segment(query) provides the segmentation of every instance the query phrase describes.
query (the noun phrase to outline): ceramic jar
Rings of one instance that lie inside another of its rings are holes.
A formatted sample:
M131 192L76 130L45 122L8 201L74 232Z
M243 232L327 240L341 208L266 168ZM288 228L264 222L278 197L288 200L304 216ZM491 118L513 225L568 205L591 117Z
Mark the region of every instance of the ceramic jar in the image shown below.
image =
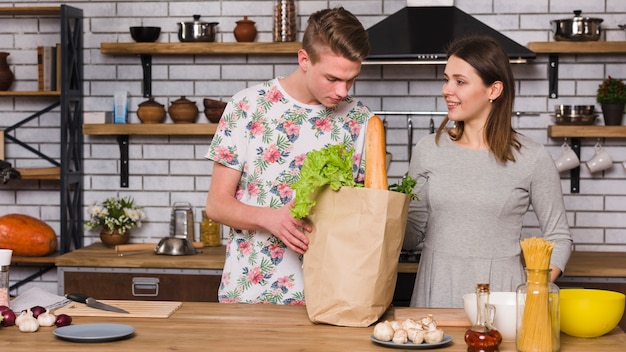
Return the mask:
M143 102L138 105L137 115L141 122L147 124L151 124L162 123L165 119L166 115L166 111L163 104L156 102L152 96L148 100Z
M11 86L14 80L14 76L8 64L7 57L11 54L7 52L0 52L0 91L8 91Z
M244 15L243 19L236 22L237 24L233 32L235 37L238 42L253 42L255 39L257 34L257 30L255 26L255 22L248 19L248 17Z
M172 102L168 110L168 112L174 123L194 123L197 118L199 110L195 102L188 99L184 96L180 96L182 97Z

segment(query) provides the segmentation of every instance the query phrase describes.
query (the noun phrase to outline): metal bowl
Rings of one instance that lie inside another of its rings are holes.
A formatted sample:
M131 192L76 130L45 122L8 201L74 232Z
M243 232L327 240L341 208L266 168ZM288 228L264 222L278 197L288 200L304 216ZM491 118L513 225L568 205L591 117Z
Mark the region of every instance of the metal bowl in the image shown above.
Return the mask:
M595 111L595 105L555 105L555 114L561 115L572 116L587 116L594 115Z
M167 238L162 238L155 248L155 253L162 255L193 255L197 253L194 247L192 242L185 238L171 237L165 237Z

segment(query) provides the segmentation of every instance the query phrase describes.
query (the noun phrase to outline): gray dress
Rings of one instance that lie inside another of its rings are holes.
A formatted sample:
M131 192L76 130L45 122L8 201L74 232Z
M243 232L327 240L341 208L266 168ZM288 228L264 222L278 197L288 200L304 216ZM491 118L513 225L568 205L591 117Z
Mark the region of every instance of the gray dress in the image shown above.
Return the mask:
M457 145L444 133L436 146L434 133L423 138L414 147L409 172L418 182L418 200L411 203L404 245L404 249L412 249L424 241L411 306L424 307L462 307L462 295L474 291L477 283L489 283L492 291L513 291L525 280L520 246L522 223L531 205L545 238L555 244L550 263L563 270L570 256L572 240L566 217L559 176L551 156L542 145L520 135L519 139L523 146L519 153L515 154L516 162L498 163L489 151L468 149Z

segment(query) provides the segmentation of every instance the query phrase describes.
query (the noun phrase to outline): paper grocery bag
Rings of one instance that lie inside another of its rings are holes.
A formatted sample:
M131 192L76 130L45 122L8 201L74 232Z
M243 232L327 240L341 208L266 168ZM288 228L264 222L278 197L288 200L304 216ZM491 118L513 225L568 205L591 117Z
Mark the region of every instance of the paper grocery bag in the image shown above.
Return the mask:
M377 321L386 310L392 301L396 283L398 262L408 216L409 196L398 192L365 188L343 187L334 192L330 187L323 187L316 197L316 203L309 216L313 229L309 235L310 243L303 259L304 291L308 316L312 322L355 327L366 327Z

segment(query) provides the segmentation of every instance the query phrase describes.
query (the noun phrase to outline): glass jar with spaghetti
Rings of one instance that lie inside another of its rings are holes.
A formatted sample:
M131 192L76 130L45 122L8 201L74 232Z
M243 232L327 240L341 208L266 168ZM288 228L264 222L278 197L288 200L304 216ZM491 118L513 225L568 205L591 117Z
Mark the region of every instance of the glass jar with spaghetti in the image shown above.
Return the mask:
M516 345L517 351L524 352L528 351L555 352L560 350L560 344L559 287L550 281L550 269L532 269L526 268L526 283L520 285L517 289L517 324Z

